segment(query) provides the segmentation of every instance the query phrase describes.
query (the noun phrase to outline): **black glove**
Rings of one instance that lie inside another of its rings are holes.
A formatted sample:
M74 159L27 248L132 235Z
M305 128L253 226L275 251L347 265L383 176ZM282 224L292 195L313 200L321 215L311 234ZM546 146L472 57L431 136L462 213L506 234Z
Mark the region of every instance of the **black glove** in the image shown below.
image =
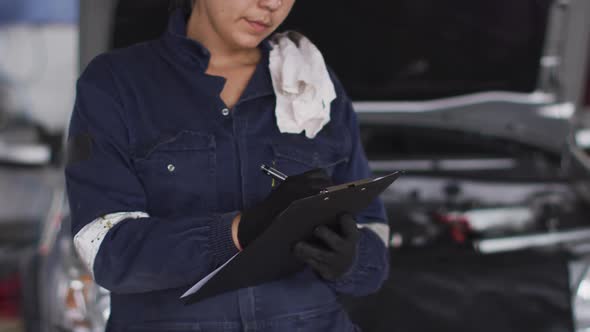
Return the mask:
M332 185L332 181L328 174L322 169L318 168L298 175L290 176L274 190L261 202L249 209L243 211L238 228L238 240L242 248L245 248L264 231L281 212L288 207L290 203L298 199L317 194L323 189Z
M297 258L311 266L321 277L327 280L333 281L344 275L351 267L354 261L357 249L357 245L360 235L356 222L351 215L347 214L339 217L339 231L332 230L331 228L324 226L318 227L314 232L314 236L321 242L320 246L307 241L297 243L294 248L294 254Z

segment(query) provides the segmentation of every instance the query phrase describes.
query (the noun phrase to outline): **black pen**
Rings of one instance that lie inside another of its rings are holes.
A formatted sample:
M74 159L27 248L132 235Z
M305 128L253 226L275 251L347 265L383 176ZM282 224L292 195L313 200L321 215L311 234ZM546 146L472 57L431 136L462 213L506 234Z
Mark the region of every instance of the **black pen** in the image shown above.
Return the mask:
M276 179L281 181L285 181L287 179L287 175L286 175L278 170L268 166L264 164L263 163L260 167L263 172L268 175Z

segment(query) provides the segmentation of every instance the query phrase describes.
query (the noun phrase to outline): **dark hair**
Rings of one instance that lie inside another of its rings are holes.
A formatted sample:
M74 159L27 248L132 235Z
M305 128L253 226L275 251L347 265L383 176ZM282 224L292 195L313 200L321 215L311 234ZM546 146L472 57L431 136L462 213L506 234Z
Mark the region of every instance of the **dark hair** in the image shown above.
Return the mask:
M179 8L181 8L188 11L192 10L195 0L171 0L170 3L170 9L173 10Z

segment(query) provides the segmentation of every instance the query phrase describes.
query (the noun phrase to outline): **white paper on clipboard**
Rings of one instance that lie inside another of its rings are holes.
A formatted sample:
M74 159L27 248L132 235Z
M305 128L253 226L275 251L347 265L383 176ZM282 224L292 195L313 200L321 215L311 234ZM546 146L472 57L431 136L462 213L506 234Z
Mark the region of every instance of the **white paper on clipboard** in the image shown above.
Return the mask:
M236 257L240 254L238 253L233 256L225 263L209 274L199 281L192 287L181 296L180 299L182 299L197 292L199 290L212 278L228 264Z

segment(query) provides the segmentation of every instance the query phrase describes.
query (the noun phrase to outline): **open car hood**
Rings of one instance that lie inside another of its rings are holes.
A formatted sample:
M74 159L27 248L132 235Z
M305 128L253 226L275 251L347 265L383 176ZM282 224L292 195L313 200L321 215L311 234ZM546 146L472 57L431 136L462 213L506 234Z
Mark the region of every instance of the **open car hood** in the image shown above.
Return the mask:
M571 132L571 125L570 120L575 111L574 105L570 103L556 103L551 96L542 94L532 94L528 95L508 93L495 93L491 92L438 100L427 102L390 102L386 103L372 102L358 102L354 104L362 124L374 124L445 129L473 133L511 140L545 150L555 154L561 153Z

